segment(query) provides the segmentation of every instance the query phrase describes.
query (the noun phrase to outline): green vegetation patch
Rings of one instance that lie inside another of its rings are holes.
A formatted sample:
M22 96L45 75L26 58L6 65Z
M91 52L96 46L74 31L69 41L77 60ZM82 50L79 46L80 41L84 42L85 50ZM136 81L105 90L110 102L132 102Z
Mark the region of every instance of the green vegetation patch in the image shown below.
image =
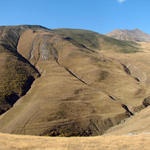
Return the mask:
M112 50L117 52L126 53L133 53L138 52L140 51L139 46L136 42L128 41L123 41L119 40L94 32L86 30L72 29L57 29L53 31L57 32L56 33L61 35L65 37L65 39L71 42L78 47L82 48L86 48L104 50Z
M135 42L129 41L123 41L115 39L105 36L103 36L104 43L105 47L111 47L107 49L110 50L112 50L123 53L135 53L140 51L139 46L140 45Z
M56 33L61 35L69 39L70 38L77 42L78 43L79 43L89 48L98 49L99 47L99 42L98 38L99 34L98 33L86 30L74 29L58 29L54 30Z
M5 64L5 68L4 66L3 71L0 72L0 109L3 109L3 105L7 105L7 107L9 107L13 105L19 98L20 97L25 94L30 87L35 78L37 77L38 73L26 62L24 62L23 58L19 58L18 56L12 55L11 52L9 56L8 54Z

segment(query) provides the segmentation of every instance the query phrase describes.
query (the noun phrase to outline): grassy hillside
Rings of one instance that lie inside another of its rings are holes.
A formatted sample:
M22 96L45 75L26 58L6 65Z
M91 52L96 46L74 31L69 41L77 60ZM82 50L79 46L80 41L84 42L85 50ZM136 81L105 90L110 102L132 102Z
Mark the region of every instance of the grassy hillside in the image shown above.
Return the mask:
M27 92L35 78L37 78L39 75L38 71L25 59L17 52L17 48L18 42L20 35L25 29L24 28L22 32L20 26L16 27L0 27L0 59L1 63L0 78L0 114L3 113L11 107L12 107L15 102L22 96Z
M98 49L99 47L99 42L98 38L99 34L98 33L86 30L72 29L57 29L53 31L55 32L63 36L65 36L63 37L69 40L69 38L73 40L77 43L84 44L82 45L87 46L87 48L89 48Z
M23 135L19 135L7 134L0 133L0 148L2 149L9 150L16 149L25 150L23 149L31 150L29 149L35 150L39 149L50 150L65 150L63 149L70 150L75 150L81 148L79 149L94 150L118 150L122 149L133 150L149 150L150 132L149 134L150 128L150 117L149 112L150 114L150 108L148 107L144 110L143 110L132 117L125 122L107 131L107 135L102 136L90 137L47 137Z
M149 115L150 111L150 107L148 107L146 108L140 112L135 114L135 116L128 119L124 122L119 125L115 126L116 127L111 128L107 131L107 135L112 135L112 134L116 135L131 134L131 135L143 133L148 134L150 134L150 117Z
M65 39L72 41L73 44L77 45L81 44L87 48L101 50L108 50L120 52L125 53L134 53L139 51L139 45L137 43L129 41L122 41L115 39L109 37L98 33L86 30L72 29L56 29L55 32L63 36L64 36Z
M1 94L3 97L1 101L5 104L4 102L10 106L14 104L15 105L0 117L0 132L14 133L19 134L43 135L56 136L82 136L101 135L108 129L113 126L120 123L124 119L134 114L136 108L142 105L143 99L149 95L148 90L145 88L146 84L141 80L143 76L137 75L137 71L132 71L131 65L124 63L124 58L128 56L129 59L133 54L138 58L145 58L145 56L139 57L137 56L143 52L134 53L140 50L136 48L137 44L130 42L119 41L91 31L84 30L64 29L50 30L37 26L19 26L20 31L17 33L18 27L17 25L15 32L12 36L3 36L8 37L3 46L1 55L2 65L1 75L2 89L4 89ZM42 75L32 84L33 80L39 75L38 71ZM16 41L12 41L16 34L18 37ZM145 68L150 68L147 63ZM15 104L13 99L18 100ZM6 32L2 32L1 36ZM3 54L7 54L5 58ZM118 60L119 57L123 59ZM3 109L5 107L1 105Z
M121 41L116 39L110 38L109 38L105 36L105 37L102 38L104 39L99 39L105 42L103 43L102 41L103 48L101 49L114 51L116 52L127 53L132 53L139 52L140 50L139 44L136 43L131 41Z

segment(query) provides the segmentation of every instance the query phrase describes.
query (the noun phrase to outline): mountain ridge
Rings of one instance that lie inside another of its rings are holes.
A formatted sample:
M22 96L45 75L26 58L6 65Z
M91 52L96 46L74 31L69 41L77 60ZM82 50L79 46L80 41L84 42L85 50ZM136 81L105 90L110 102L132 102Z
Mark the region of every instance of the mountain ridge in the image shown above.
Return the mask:
M150 34L148 34L144 32L137 28L132 30L124 29L117 29L111 32L106 34L106 35L114 38L120 40L132 41L139 42L150 42Z

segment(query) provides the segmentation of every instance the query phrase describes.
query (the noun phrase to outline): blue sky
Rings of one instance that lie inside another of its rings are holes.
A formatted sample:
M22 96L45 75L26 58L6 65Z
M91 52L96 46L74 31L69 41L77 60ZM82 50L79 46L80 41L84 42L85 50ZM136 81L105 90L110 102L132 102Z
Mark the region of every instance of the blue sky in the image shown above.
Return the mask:
M101 33L107 33L115 29L131 29L138 28L150 34L150 0L1 0L0 15L0 25L9 25L32 24L36 24L44 26L50 28L74 28L87 29L95 31Z

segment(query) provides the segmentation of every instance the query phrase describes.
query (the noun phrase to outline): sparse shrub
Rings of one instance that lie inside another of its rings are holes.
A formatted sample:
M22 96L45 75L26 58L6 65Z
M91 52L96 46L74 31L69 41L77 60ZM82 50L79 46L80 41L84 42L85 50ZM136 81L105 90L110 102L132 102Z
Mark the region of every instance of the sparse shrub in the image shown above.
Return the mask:
M146 98L145 98L143 102L143 105L146 107L150 105L150 96Z

